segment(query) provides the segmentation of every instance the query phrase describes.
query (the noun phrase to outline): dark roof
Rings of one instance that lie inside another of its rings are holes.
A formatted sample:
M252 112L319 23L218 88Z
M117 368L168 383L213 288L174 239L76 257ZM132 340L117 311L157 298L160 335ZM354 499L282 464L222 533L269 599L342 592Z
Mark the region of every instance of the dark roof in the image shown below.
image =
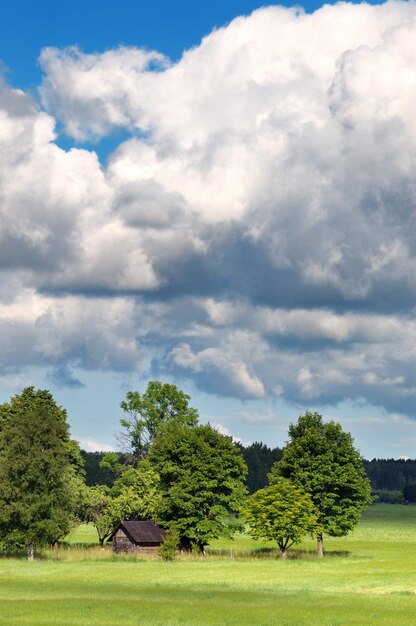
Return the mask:
M165 530L159 526L158 526L156 522L152 520L146 521L122 521L114 532L113 536L119 528L123 528L130 537L135 543L159 543L163 542L165 534Z

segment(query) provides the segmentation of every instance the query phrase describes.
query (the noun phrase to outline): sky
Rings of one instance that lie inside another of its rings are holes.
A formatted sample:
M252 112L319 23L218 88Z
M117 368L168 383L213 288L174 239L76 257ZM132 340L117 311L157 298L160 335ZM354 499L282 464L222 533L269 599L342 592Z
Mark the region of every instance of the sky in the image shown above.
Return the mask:
M185 0L0 1L0 402L4 402L27 385L50 389L58 403L67 408L72 434L85 449L117 449L121 401L129 390L144 391L149 380L172 382L189 394L202 419L247 444L256 441L283 447L289 424L308 408L340 422L366 458L415 458L416 430L416 209L416 2L283 5L245 0L200 2Z

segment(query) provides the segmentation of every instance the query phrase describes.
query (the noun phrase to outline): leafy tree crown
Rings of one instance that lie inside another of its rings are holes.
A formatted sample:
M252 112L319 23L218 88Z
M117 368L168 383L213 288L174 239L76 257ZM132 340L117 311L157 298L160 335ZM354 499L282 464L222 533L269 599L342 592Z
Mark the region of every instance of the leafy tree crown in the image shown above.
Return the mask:
M332 421L324 422L320 414L307 411L304 415L300 416L296 424L291 424L289 430L289 440L283 451L282 459L273 466L269 476L271 485L280 477L288 478L309 493L317 511L317 533L325 532L334 536L343 536L355 526L363 509L371 502L371 487L365 472L361 455L354 446L352 436L348 433L343 431L341 425Z

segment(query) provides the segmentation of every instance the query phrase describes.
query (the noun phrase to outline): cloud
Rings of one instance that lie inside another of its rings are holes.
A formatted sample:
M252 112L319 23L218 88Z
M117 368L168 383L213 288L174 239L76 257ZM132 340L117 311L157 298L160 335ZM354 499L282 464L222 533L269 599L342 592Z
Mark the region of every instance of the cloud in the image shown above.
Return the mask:
M140 260L150 274L144 285L179 291L199 290L204 283L213 294L226 289L274 304L350 306L379 300L409 305L415 294L410 276L415 268L412 210L414 199L412 160L415 148L412 110L414 63L411 49L404 46L414 30L414 4L395 2L379 6L341 4L324 7L310 15L296 9L269 6L210 34L174 65L161 58L157 72L150 69L158 54L138 49L120 49L90 56L76 50L46 49L40 60L46 74L41 91L44 102L74 136L110 133L115 124L138 131L139 137L123 143L111 158L105 176L114 192L121 219L135 229L143 254ZM140 289L129 273L121 278L122 288ZM377 82L368 80L378 66Z
M253 373L257 361L262 358L263 354L267 349L267 345L256 336L246 331L236 331L228 333L219 346L206 348L195 353L189 344L185 343L177 346L171 351L171 356L175 364L182 368L192 371L197 378L202 377L204 385L211 391L221 389L223 393L230 395L236 395L249 398L262 398L265 394L264 385L258 376Z
M228 428L220 424L213 424L213 428L223 435L231 438L234 443L242 443L242 440L238 437L234 437L236 436L232 435Z
M40 62L46 73L46 77L41 92L46 105L58 112L58 117L64 121L67 132L80 141L90 135L103 135L119 127L135 127L137 118L145 112L138 102L140 98L138 91L140 84L137 80L138 76L151 84L153 80L153 72L157 68L163 68L169 63L162 54L154 51L148 52L140 49L120 47L116 50L110 50L102 54L83 54L76 46L62 50L46 48L41 53ZM68 96L72 102L68 107Z
M88 299L77 296L68 296L60 298L50 297L27 290L18 293L14 299L0 304L0 344L1 348L0 367L5 372L24 366L41 365L52 367L54 379L62 384L79 386L80 382L73 379L68 365L79 365L85 369L102 370L110 369L124 371L136 368L140 361L140 352L137 339L133 330L134 303L122 298L98 299Z
M18 90L14 90L2 83L0 91L0 267L5 271L14 271L25 284L49 288L79 290L143 290L155 288L160 282L142 248L140 234L124 223L112 209L113 191L106 180L95 153L78 149L64 151L55 144L55 120L44 112L38 111L32 99Z
M100 451L114 451L114 448L107 444L101 443L93 439L89 438L77 438L80 445L81 449L85 450L89 452Z
M72 369L109 369L192 378L201 389L220 395L259 400L278 396L295 405L365 401L401 414L414 415L415 408L416 198L415 47L416 3L392 1L382 5L328 4L312 14L276 6L264 8L212 32L174 64L156 51L124 47L89 55L76 48L43 50L40 61L44 74L39 104L30 96L1 82L0 89L0 327L1 367L9 375L34 364L46 366L59 384L83 384L71 376ZM103 165L92 150L79 148L84 140L99 140L120 128L128 134ZM56 144L57 129L62 128L79 146L65 152Z
M85 387L83 383L75 377L74 377L69 368L67 364L60 363L51 373L49 377L54 384L59 387L67 387L77 389Z

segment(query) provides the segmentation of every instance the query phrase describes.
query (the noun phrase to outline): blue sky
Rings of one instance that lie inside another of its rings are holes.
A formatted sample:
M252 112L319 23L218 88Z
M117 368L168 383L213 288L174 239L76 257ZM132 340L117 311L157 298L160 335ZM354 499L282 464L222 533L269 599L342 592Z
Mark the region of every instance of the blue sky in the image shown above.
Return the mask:
M260 439L271 445L283 445L289 423L308 407L341 422L367 457L413 457L416 440L416 354L414 229L416 132L413 116L416 82L414 42L415 2L322 6L318 3L276 5L242 0L204 2L141 1L39 2L0 2L0 59L5 75L0 87L0 322L0 399L4 400L27 384L49 388L68 411L73 434L87 449L113 447L120 416L119 403L129 389L144 389L149 378L173 381L190 394L202 417L246 443Z
M47 46L63 47L76 45L86 52L99 52L120 46L140 46L160 51L177 61L185 50L199 44L202 38L214 29L225 25L238 15L247 15L269 3L256 0L213 0L209 2L190 0L173 1L167 0L91 0L84 2L78 0L39 0L35 3L28 0L3 0L0 4L0 23L4 25L0 45L0 57L4 66L8 71L8 77L11 83L25 89L35 89L41 78L38 57L41 49ZM301 6L309 13L322 6L323 2L280 2L282 6L292 7Z
M118 46L141 46L158 50L178 60L184 50L198 44L202 37L211 32L213 28L222 26L240 14L248 14L264 4L255 0L235 0L204 2L157 0L122 0L117 3L111 0L81 2L77 0L42 0L38 2L5 0L1 3L0 10L1 23L9 26L2 31L1 52L3 63L10 69L12 82L22 87L35 87L40 78L37 58L41 49L46 46L61 46L77 45L87 52L103 51ZM309 3L309 7L314 8L318 3Z

